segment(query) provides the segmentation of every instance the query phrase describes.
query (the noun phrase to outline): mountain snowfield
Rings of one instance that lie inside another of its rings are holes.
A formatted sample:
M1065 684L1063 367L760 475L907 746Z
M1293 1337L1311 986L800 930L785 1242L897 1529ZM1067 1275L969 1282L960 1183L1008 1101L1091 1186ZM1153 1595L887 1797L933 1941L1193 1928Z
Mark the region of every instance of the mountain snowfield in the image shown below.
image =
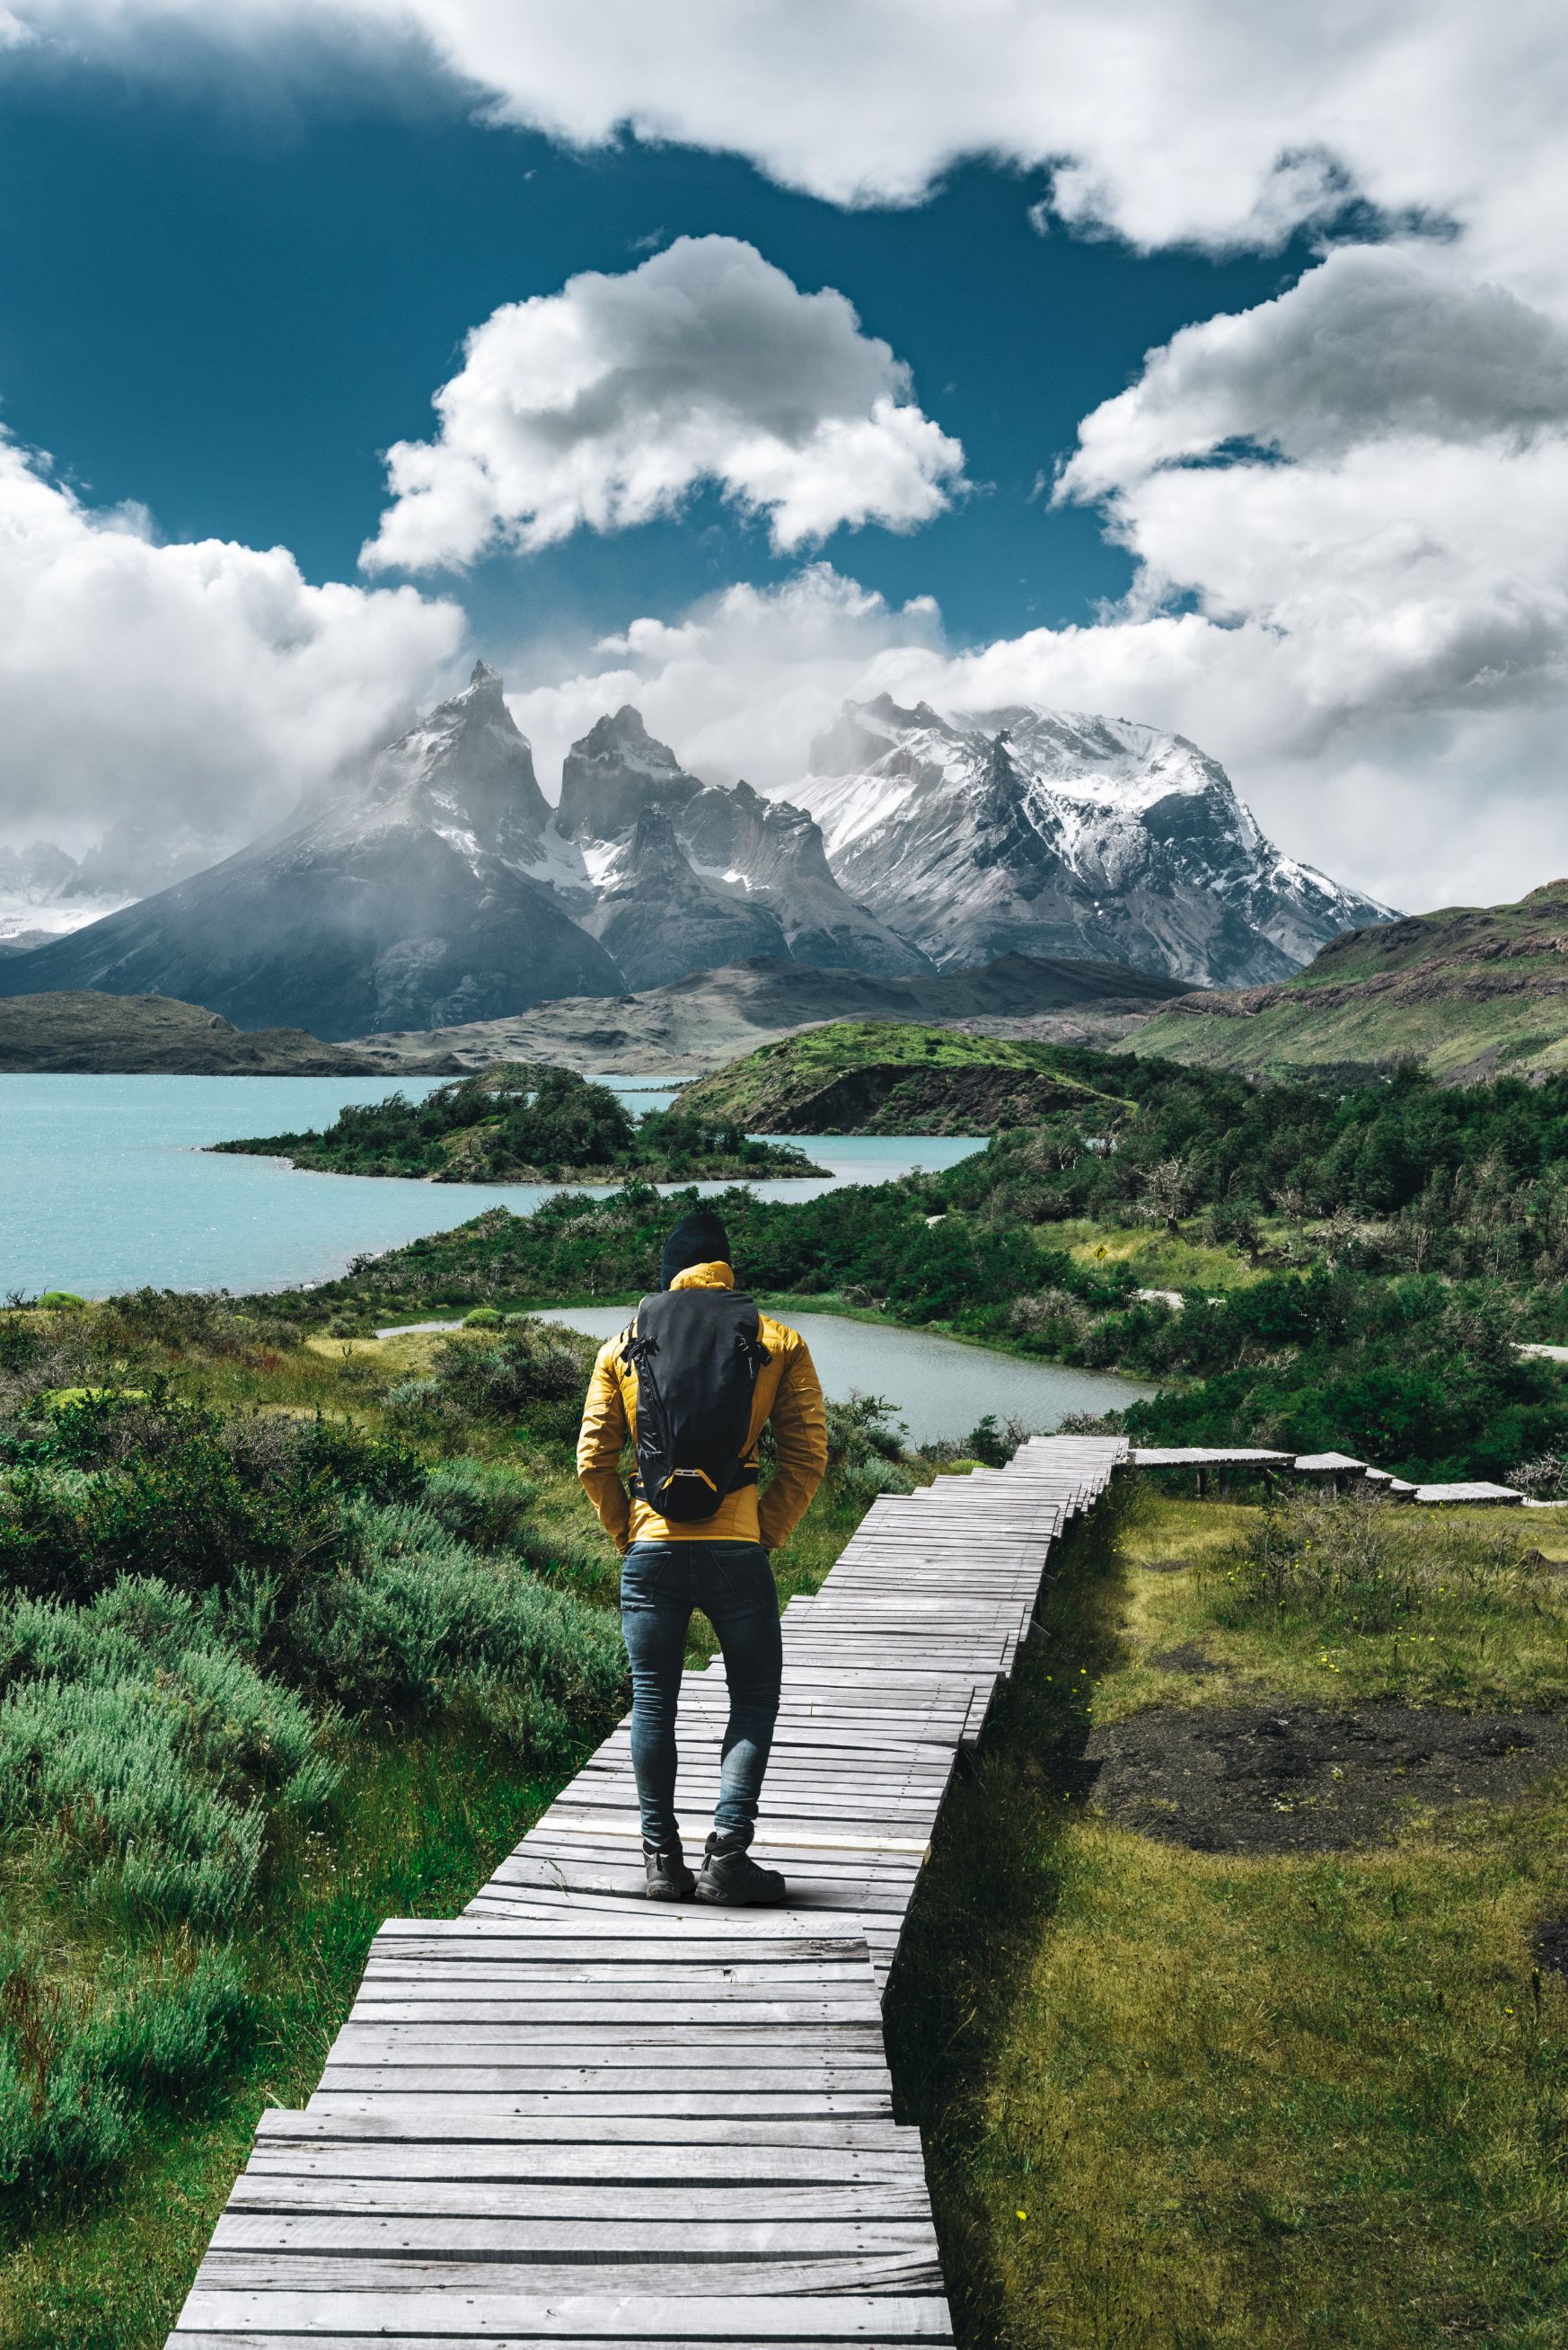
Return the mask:
M549 998L617 995L758 958L896 978L1021 953L1118 964L1199 984L1261 983L1288 974L1340 931L1387 919L1388 911L1279 855L1239 801L1222 770L1182 739L1124 723L1021 708L959 721L880 701L848 706L815 747L813 774L785 795L701 782L627 705L599 720L566 756L559 805L547 803L495 671L478 664L468 685L380 752L359 789L212 867L48 944L3 958L0 995L78 988L180 996L249 1027L301 1025L327 1039L505 1018Z
M886 696L846 708L812 747L812 772L786 792L820 826L831 868L846 890L941 963L976 962L1011 951L1107 958L1207 986L1262 983L1289 975L1337 933L1394 918L1392 910L1282 854L1269 841L1218 764L1183 738L1131 722L1017 705L981 714L944 717L924 703L905 710Z

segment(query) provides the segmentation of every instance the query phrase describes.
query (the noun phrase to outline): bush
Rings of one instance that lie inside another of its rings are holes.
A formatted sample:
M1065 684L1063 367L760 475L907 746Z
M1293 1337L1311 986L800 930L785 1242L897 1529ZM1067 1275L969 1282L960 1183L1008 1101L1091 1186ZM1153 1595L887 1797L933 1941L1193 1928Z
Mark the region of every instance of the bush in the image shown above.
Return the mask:
M615 1617L545 1585L513 1560L481 1557L424 1509L365 1510L360 1564L309 1591L287 1627L297 1675L356 1709L376 1706L398 1717L465 1704L513 1736L530 1755L550 1760L574 1750L584 1729L602 1724L622 1703L627 1665Z
M299 1580L340 1560L350 1537L345 1498L360 1493L379 1503L411 1502L423 1490L424 1466L399 1438L370 1437L345 1423L253 1415L224 1420L213 1411L178 1402L157 1382L150 1392L81 1390L0 1444L0 1582L25 1592L84 1600L126 1574L152 1574L182 1590L199 1591L223 1585L240 1563L274 1577L284 1602Z
M445 1340L435 1348L428 1378L396 1387L386 1401L396 1424L430 1434L454 1433L470 1425L515 1424L535 1437L574 1440L596 1349L594 1342L562 1326L520 1316L507 1323L495 1339L462 1337Z
M333 1791L337 1774L320 1751L323 1730L299 1700L234 1655L188 1598L151 1579L125 1578L85 1608L20 1597L0 1613L0 1834L33 1828L60 1873L94 1898L122 1901L133 1910L210 1924L232 1917L252 1892L266 1843L268 1813L313 1816Z
M246 2047L254 2031L254 2011L234 1957L211 1950L139 1985L125 2002L98 2011L46 1978L33 1956L15 1947L0 1952L0 2185L35 2193L66 2181L82 2182L113 2167L126 2151L137 2112L178 2106L226 2074Z
M431 1471L423 1490L422 1505L448 1532L478 1549L488 1551L522 1551L524 1527L537 1495L537 1486L509 1466L461 1457L442 1462Z

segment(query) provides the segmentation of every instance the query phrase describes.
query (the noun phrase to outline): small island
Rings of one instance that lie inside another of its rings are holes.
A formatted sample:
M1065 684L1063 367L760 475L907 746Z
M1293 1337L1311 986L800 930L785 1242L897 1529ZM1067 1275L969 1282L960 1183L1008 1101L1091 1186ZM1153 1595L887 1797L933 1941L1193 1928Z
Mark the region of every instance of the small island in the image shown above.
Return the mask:
M211 1147L221 1152L285 1157L299 1170L466 1183L745 1180L759 1177L813 1176L824 1173L799 1149L752 1139L733 1118L689 1113L676 1107L633 1118L612 1089L556 1065L512 1062L440 1087L417 1103L400 1092L377 1104L346 1106L326 1130L234 1139Z

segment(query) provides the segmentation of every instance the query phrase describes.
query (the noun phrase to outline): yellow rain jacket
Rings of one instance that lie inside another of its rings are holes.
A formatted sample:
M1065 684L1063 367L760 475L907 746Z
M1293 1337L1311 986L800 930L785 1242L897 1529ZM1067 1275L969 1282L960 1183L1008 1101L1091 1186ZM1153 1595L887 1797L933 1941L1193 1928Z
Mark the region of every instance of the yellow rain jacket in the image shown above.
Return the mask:
M770 1357L758 1374L744 1461L755 1465L763 1427L772 1420L778 1471L762 1498L754 1482L729 1493L711 1519L673 1524L626 1490L619 1467L623 1448L635 1431L638 1391L636 1368L621 1358L628 1333L610 1339L600 1350L590 1382L577 1445L577 1471L607 1534L622 1554L632 1542L721 1541L759 1543L769 1551L783 1544L809 1504L826 1469L826 1430L821 1387L806 1345L797 1332L761 1313L759 1336ZM670 1287L731 1288L735 1284L730 1265L715 1261L689 1268L675 1276Z

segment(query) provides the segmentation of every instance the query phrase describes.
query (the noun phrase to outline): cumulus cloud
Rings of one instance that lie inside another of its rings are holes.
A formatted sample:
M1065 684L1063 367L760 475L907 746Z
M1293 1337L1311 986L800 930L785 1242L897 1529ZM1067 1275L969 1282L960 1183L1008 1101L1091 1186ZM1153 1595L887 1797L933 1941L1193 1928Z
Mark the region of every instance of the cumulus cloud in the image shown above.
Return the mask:
M1158 702L1161 678L1232 753L1293 774L1343 825L1354 817L1386 863L1415 856L1448 876L1450 894L1466 894L1462 876L1487 871L1524 888L1568 854L1553 760L1541 761L1551 713L1568 717L1568 341L1555 318L1470 276L1454 253L1365 249L1336 252L1279 300L1187 329L1148 358L1138 381L1086 418L1056 494L1098 499L1108 526L1138 559L1127 609L1098 635L1106 661L1143 663L1144 698ZM1443 780L1442 794L1413 826L1407 786L1412 765ZM1453 795L1465 774L1469 761L1469 806ZM1438 806L1452 829L1433 834Z
M287 814L301 795L319 788L392 731L458 649L465 625L461 610L406 588L369 591L349 585L308 586L286 549L261 551L218 540L161 546L139 510L88 511L15 442L0 443L0 834L27 839L44 832L80 846L122 818L232 847Z
M961 482L962 449L910 402L909 371L885 341L863 334L852 304L832 288L805 295L748 243L717 235L682 239L624 275L583 272L557 293L502 307L467 338L462 369L434 395L441 428L432 442L398 442L387 457L392 502L361 559L377 568L466 565L495 540L531 552L581 528L617 531L672 513L697 484L711 482L742 510L769 516L774 546L792 551L845 524L910 528L940 513Z
M845 698L903 686L916 663L941 658L945 642L940 611L928 597L896 607L826 564L816 562L772 589L738 584L702 602L677 622L641 619L558 665L559 675L507 696L514 715L534 743L541 783L554 795L565 751L607 711L633 701L655 735L674 744L688 765L710 781L748 780L763 790L784 785L804 772L810 740Z
M587 38L581 0L338 0L334 20L392 42L414 36L484 97L493 116L585 146L604 145L629 125L642 137L740 153L782 182L840 203L914 202L961 156L981 155L1052 173L1052 211L1070 226L1109 228L1138 245L1270 244L1357 194L1394 216L1438 213L1463 225L1490 270L1518 265L1564 286L1568 271L1561 234L1568 56L1555 0L1485 9L1475 0L1326 0L1315 8L1240 7L1227 0L598 0ZM259 30L321 29L323 11L301 0L19 0L15 17L43 34L124 48L148 23L180 21L211 40L251 44Z
M1242 439L1294 458L1334 457L1381 438L1519 443L1568 423L1568 329L1503 286L1474 280L1453 248L1421 244L1341 246L1282 296L1240 315L1221 315L1189 327L1148 358L1138 381L1087 417L1062 485L1065 494L1090 497L1120 491L1156 468Z

